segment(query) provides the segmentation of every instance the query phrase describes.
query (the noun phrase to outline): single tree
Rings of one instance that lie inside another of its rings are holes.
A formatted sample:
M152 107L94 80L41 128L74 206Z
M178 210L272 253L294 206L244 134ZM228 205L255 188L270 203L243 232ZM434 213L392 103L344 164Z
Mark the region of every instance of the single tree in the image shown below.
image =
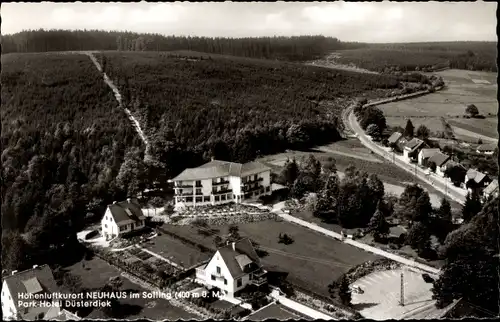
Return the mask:
M388 234L389 232L389 225L385 218L385 217L382 210L381 202L380 201L377 205L377 209L370 220L369 224L368 225L368 230L373 233L380 237L382 237Z
M405 127L405 131L404 131L403 135L408 138L413 138L414 136L414 127L410 119L408 119Z
M287 160L281 173L281 178L284 183L289 186L292 186L297 178L299 174L299 168L297 164L295 159L291 160Z
M427 163L427 167L433 172L435 172L437 167L436 163L432 161L428 162Z
M345 305L350 306L351 304L352 296L351 291L349 286L349 282L348 277L344 276L341 281L339 287L339 293L338 293L342 303Z
M481 202L478 193L469 193L466 195L466 199L464 204L462 207L462 217L464 221L464 222L468 222L481 211Z
M418 222L414 222L407 235L406 244L412 246L410 247L420 252L427 250L430 246L430 235L429 228L424 223Z
M424 125L419 125L419 126L416 131L416 136L421 139L423 140L427 140L429 138L430 134L430 130Z
M472 117L476 117L479 113L479 111L477 107L473 104L468 104L470 105L467 105L465 110L466 114Z
M369 124L366 130L366 134L374 138L374 139L378 139L380 137L381 133L380 129L379 128L376 124Z

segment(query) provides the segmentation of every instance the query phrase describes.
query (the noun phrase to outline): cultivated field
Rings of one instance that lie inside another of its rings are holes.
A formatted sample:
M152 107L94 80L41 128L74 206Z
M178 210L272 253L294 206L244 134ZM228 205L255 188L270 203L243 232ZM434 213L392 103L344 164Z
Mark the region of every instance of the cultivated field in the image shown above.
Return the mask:
M141 297L137 299L120 299L120 302L127 311L132 312L126 319L136 319L145 318L155 320L166 319L170 320L185 319L193 319L198 317L177 307L173 306L165 299L149 299ZM94 257L93 259L80 262L66 268L70 273L80 277L82 282L82 286L88 289L97 290L101 288L108 282L111 277L120 276L121 272L101 259ZM147 290L123 277L121 278L123 282L120 291L140 292L141 293ZM99 318L106 318L102 311L95 309L89 314L88 318L98 319Z
M250 238L259 245L259 249L268 254L261 258L264 267L271 270L289 273L288 279L294 283L321 294L328 295L328 284L335 280L352 267L369 260L376 260L377 256L296 225L286 222L267 221L238 225L241 236ZM198 228L190 226L183 226L163 225L162 228L201 244L213 246L214 236L206 236L199 233ZM278 233L285 233L291 236L295 241L290 246L278 243ZM228 226L212 226L220 230L220 235L227 234Z
M385 114L388 125L404 127L407 119L411 119L415 127L422 124L426 126L433 132L441 132L443 128L440 117L445 117L454 129L457 138L467 141L477 142L478 138L485 140L494 140L498 138L497 123L498 103L496 97L497 86L496 81L496 73L466 71L462 70L447 70L435 73L443 77L447 87L435 93L407 100L385 104L379 106ZM484 115L485 119L469 119L463 118L467 104L473 104L478 107L480 114Z

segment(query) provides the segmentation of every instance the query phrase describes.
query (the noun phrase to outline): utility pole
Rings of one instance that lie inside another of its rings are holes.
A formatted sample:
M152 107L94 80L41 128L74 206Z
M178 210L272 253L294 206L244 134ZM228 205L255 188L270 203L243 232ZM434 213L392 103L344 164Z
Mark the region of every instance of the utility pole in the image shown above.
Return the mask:
M401 273L401 277L400 300L399 305L404 306L404 276L402 271Z

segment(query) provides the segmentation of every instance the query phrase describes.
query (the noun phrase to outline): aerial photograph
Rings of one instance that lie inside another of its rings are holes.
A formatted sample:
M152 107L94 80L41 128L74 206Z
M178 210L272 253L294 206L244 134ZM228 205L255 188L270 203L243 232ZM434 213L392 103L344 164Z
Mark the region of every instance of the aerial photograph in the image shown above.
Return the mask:
M142 2L2 3L1 8L1 131L2 319L14 321L51 320L244 321L327 320L498 319L500 312L500 243L498 161L497 2L346 2Z

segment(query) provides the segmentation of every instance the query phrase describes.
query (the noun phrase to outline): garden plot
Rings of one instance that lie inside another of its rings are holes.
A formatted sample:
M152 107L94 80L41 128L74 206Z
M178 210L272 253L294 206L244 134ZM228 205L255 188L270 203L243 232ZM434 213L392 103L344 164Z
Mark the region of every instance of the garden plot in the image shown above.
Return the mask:
M412 270L405 268L392 270L377 271L363 277L355 281L350 286L359 287L364 291L362 295L353 291L352 296L352 301L354 309L358 310L365 318L377 320L394 319L400 319L423 310L430 311L436 302L432 298L432 283L427 283L422 279L422 274L416 270ZM403 273L404 289L404 306L400 305L401 273Z

